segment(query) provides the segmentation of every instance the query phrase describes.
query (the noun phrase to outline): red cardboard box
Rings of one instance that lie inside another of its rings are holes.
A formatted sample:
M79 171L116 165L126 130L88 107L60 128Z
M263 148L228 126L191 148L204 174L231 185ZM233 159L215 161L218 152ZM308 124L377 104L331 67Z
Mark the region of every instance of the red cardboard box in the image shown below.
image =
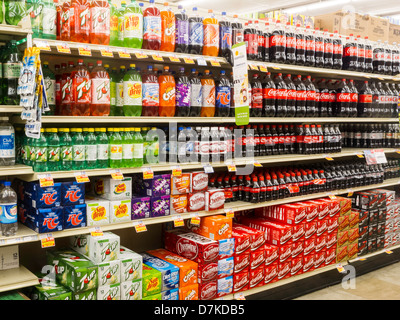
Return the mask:
M265 271L264 264L261 264L263 265L259 267L254 269L249 272L249 289L262 286L264 285L264 281Z
M314 200L311 200L303 202L305 203L309 203L313 204L317 206L318 215L317 216L318 220L322 220L329 216L330 208L330 204L324 201L321 201L318 199Z
M314 258L314 254L310 254L308 255L304 255L303 258L303 273L306 272L313 271L315 267L314 268L314 263L315 259Z
M249 253L251 249L251 235L247 233L241 232L237 232L236 228L233 225L232 232L232 237L235 238L235 254L239 255L240 254L245 253Z
M316 234L317 238L319 236L325 235L327 232L328 226L328 222L325 218L324 220L318 220L316 223Z
M289 259L291 259L292 255L292 244L285 244L287 245L283 245L279 246L279 262L280 264L283 263Z
M297 256L303 255L304 249L304 242L302 241L297 241L292 244L291 252L292 256L292 258L299 257Z
M270 265L274 263L277 263L279 259L279 248L278 246L270 245L266 244L265 246L264 244L265 254L265 266Z
M244 271L249 271L250 267L250 253L245 253L238 255L234 255L234 274L243 272Z
M202 192L207 191L208 187L208 174L204 172L192 172L191 175L191 185L192 183L191 190L193 192Z
M324 266L326 258L326 252L324 251L320 251L316 253L315 252L314 259L314 268L316 269L322 266Z
M233 223L233 228L236 232L248 235L250 235L251 246L251 250L253 251L258 249L259 248L264 245L265 241L265 235L263 231L252 228L246 225Z
M251 251L250 254L250 271L254 269L256 269L260 267L260 266L264 267L265 261L265 252L264 248L253 251Z
M327 233L336 233L338 229L338 216L334 216L336 217L328 218L327 221Z
M328 249L334 246L336 246L337 242L337 233L330 233L325 236L326 240L326 249Z
M249 289L250 277L249 271L246 270L246 271L238 273L233 275L233 293L235 293Z
M196 193L191 193L187 194L188 210L190 212L204 211L205 209L205 193L203 192L194 192Z
M217 280L218 276L218 262L213 262L209 263L199 263L198 266L198 282L201 283Z
M315 253L317 253L321 251L324 251L326 247L326 236L315 237Z
M279 281L280 280L288 278L291 276L291 265L292 259L290 258L283 262L278 264L278 273L277 277Z
M303 273L303 256L301 255L294 258L292 258L291 265L291 276L299 275L299 274Z
M267 284L272 283L278 281L278 277L277 279L278 273L278 263L273 263L269 265L267 265L265 266L264 273L264 284Z
M305 223L305 231L304 240L306 240L315 236L316 236L317 232L317 222L308 222L310 223Z
M305 224L303 223L301 224L300 224L293 226L292 231L292 241L295 242L300 241L300 242L304 240L305 236Z
M336 262L336 246L333 246L325 250L326 255L324 265L326 266L332 264Z
M306 256L313 254L315 249L315 237L314 237L304 240L303 244L304 248L303 251L303 255Z
M199 284L199 289L198 287L199 293L199 300L211 300L216 298L217 296L218 287L217 280L212 281Z

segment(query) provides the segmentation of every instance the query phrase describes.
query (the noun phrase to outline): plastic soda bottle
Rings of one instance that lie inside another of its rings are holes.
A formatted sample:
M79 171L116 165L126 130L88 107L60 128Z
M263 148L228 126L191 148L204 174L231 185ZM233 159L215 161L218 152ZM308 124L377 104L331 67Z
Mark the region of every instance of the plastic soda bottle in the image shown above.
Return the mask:
M132 166L135 167L141 167L143 164L143 159L144 141L142 136L140 132L140 128L134 128L133 141L133 157Z
M159 112L159 87L158 78L151 65L147 66L147 72L144 73L142 77L142 101L143 107L142 112L142 116L152 116L150 117L158 116Z
M102 61L98 59L97 65L92 71L90 76L91 80L91 101L90 116L108 116L110 113L110 77L108 73L102 65Z
M219 50L219 28L218 21L215 17L212 10L208 10L209 16L203 20L204 35L203 48L203 55L212 56L218 56Z
M189 117L199 117L201 112L202 102L202 93L203 91L201 81L197 74L196 69L191 69L191 75L189 76L191 87L191 104Z
M129 128L123 128L122 130L121 128L122 148L122 167L129 168L133 166L133 138L131 134L131 129Z
M47 141L48 146L47 153L48 151L47 160L48 158L47 167L49 171L56 171L60 170L60 140L58 134L58 129L56 128L50 128L49 130L48 128Z
M92 0L90 7L90 43L95 44L105 45L109 45L110 39L110 27L111 29L110 20L110 0Z
M176 104L175 103L176 98L175 97L175 82L174 77L170 74L168 66L164 66L164 71L158 78L160 90L160 97L159 116L172 117L175 115Z
M114 46L122 46L122 43L119 42L118 33L118 22L121 15L121 11L110 1L109 3L110 7L110 38L109 45Z
M176 27L175 16L170 7L169 6L168 2L165 2L163 7L160 12L161 18L161 42L160 49L161 51L174 52L175 48L175 37Z
M87 128L87 133L84 138L85 138L85 167L88 169L95 169L97 166L97 140L95 135L94 134L94 128Z
M71 28L72 24L71 23L73 14L73 10L71 7L71 1L66 0L63 4L62 4L59 15L59 19L58 24L59 24L60 32L59 40L64 41L70 41L71 33Z
M225 72L226 71L222 70L220 72L220 77L217 81L216 86L216 97L215 108L216 106L215 116L222 117L227 117L229 116L230 108L230 101L231 97L230 94L231 88L229 79L226 77Z
M150 6L145 9L143 15L144 30L143 37L143 44L142 48L152 50L159 50L161 43L161 16L160 11L154 4L154 0L150 0Z
M40 128L40 137L37 139L33 139L34 141L34 171L37 172L43 172L48 170L47 165L48 157L47 159L48 153L47 149L48 149L47 141L44 128Z
M17 194L11 187L11 181L4 181L4 186L0 193L0 220L2 235L6 237L15 235L18 229L18 217L17 198Z
M44 80L47 99L47 102L50 108L50 112L46 112L46 115L54 115L55 113L56 101L56 79L55 74L51 71L49 67L49 63L47 61L43 62L43 74Z
M72 138L70 134L70 129L68 128L60 128L59 131L61 153L60 162L60 169L63 170L72 170L72 151L73 153L72 146Z
M178 8L179 12L175 14L176 28L175 26L176 31L175 35L175 52L186 53L190 52L189 51L189 25L188 16L183 8L183 6L179 5Z
M142 112L142 81L140 73L135 69L135 64L130 64L130 70L128 70L124 76L124 80L123 87L124 85L123 96L124 101L123 110L125 116L140 116Z
M14 40L10 40L10 48L6 52L4 57L2 66L3 72L2 87L3 93L3 97L2 101L4 105L19 105L20 98L17 92L17 88L20 75L20 71L22 64L21 55L17 46L17 42Z
M71 10L69 10L71 22L70 20L71 31L70 36L70 41L85 43L89 43L90 31L90 15L89 0L72 0L71 5Z
M229 59L231 58L232 38L232 27L231 23L226 17L226 12L222 12L222 18L219 22L219 56Z
M1 139L0 158L0 166L10 166L15 164L16 151L15 142L15 130L13 125L8 122L8 117L0 117L0 135Z
M83 62L83 59L78 59L78 64L71 73L72 83L73 100L71 110L71 116L90 116L90 112L92 99L91 94L91 83L89 71Z
M131 48L141 48L143 40L143 13L141 7L137 4L135 0L132 0L130 4L126 8L124 12L124 46Z
M43 27L42 23L43 19L43 2L40 0L27 0L26 3L26 7L28 15L29 13L31 23L32 33L32 37L37 38L42 38Z
M152 139L147 138L143 137L148 141L148 144L145 155L144 154L145 163L156 164L154 163L159 163L159 142L158 135L155 134ZM150 131L154 131L158 128L152 127Z
M198 15L197 11L197 7L195 7L191 10L193 11L192 15L188 18L189 24L189 53L194 54L202 54L203 49L204 35L203 22L203 18Z
M74 64L71 60L69 63L68 61L68 68L65 68L62 74L61 85L61 103L60 114L69 116L72 115L72 106L74 97L73 96L73 80L71 76L74 68Z
M210 70L205 70L205 74L204 75L201 79L202 88L203 88L202 100L201 117L214 117L215 113L215 82L213 78L210 74Z
M114 128L112 133L109 139L110 153L110 159L109 163L111 168L121 168L122 166L122 139L120 133L120 128Z
M57 36L57 13L56 8L55 1L48 0L44 0L43 12L42 27L42 38L45 39L51 39L55 40Z
M149 144L148 139L147 141L147 136L149 129L148 127L142 127L141 130L141 134L143 138L143 163L147 163L146 154L147 156L147 151ZM133 130L134 132L134 127Z
M116 93L117 95L116 86L116 82L118 78L119 75L116 67L113 67L110 73L109 72L110 80L110 116L115 116L116 100Z
M7 0L9 1L4 1L5 11L5 22L10 25L18 25L18 24L27 13L26 10L26 5L24 0Z
M124 104L124 84L125 66L120 66L120 70L116 80L117 80L115 89L116 91L116 101L115 112L114 116L124 116L123 106Z
M186 76L185 71L183 67L181 67L178 74L177 73L175 81L176 83L176 107L175 116L180 117L188 117L190 113L191 95L191 86L189 78Z
M96 168L108 168L109 166L109 139L106 133L106 128L95 128L96 137L97 153L97 161Z
M85 169L86 150L85 143L85 139L82 133L82 128L71 128L72 138L72 169L75 170L80 170Z
M109 43L111 44L109 45L122 46L120 47L124 46L124 15L126 7L126 1L121 1L121 6L122 7L118 8L118 42L114 44Z

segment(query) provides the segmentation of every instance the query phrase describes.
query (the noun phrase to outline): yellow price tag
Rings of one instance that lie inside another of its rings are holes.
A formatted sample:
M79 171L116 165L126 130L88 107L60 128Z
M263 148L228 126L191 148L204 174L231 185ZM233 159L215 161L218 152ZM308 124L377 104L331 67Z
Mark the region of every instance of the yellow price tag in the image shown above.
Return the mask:
M345 272L345 271L344 267L340 264L339 264L336 266L338 271L341 273Z
M148 56L142 52L136 52L135 54L136 58L141 59L146 59Z
M157 54L153 54L152 56L153 60L158 61L164 61L162 57L161 56Z
M389 250L384 251L388 254L391 254L394 253L390 250Z
M104 47L103 49L102 47L100 51L101 55L101 56L106 57L113 57L113 54L108 48Z
M256 161L254 161L253 165L256 167L262 167L262 164L260 162Z
M149 167L145 167L147 168L143 168L143 179L152 179L154 175L153 170Z
M266 72L264 73L268 72L268 69L264 66L259 66L259 70L262 72Z
M63 43L56 46L58 52L61 53L65 53L69 54L71 53L69 45L67 43Z
M335 195L333 194L328 194L329 198L333 200L337 199Z
M55 240L52 234L51 233L49 234L43 235L41 238L41 246L42 248L46 248L55 246Z
M169 56L170 61L173 62L180 62L180 59L174 55L173 56Z
M79 183L83 183L90 182L89 178L85 172L84 171L82 172L76 172L75 175L76 181Z
M78 48L78 51L79 55L84 56L92 56L91 51L91 50L88 46L84 45L80 45Z
M211 66L218 67L220 67L221 66L219 62L216 60L210 60Z
M101 227L94 227L96 228L92 229L91 234L91 236L103 236L103 233L101 229L99 228Z
M176 215L178 216L173 217L174 221L174 227L182 227L184 226L184 222L181 216L180 215Z
M185 63L188 64L195 64L194 60L191 58L185 57L183 58Z
M230 218L234 218L234 213L233 209L229 208L227 209L225 209L226 215L226 217Z
M354 192L351 188L350 190L349 188L347 197L351 197L353 194Z
M357 155L358 158L364 158L364 155L359 153Z
M47 187L54 186L54 181L51 175L52 174L42 174L44 175L39 175L39 179L40 187Z
M112 179L117 180L122 180L124 178L122 172L121 173L120 169L113 169L115 170L111 170L110 172Z
M35 43L36 47L40 49L40 51L51 51L51 50L50 46L48 42L43 40L44 41L40 40L42 41L35 41Z
M329 161L333 161L334 159L330 156L326 156L325 159Z
M189 222L193 225L200 225L200 217L196 214L195 214L191 216L191 222Z
M172 170L172 175L175 177L180 177L182 174L182 170L178 165L176 168L175 166Z
M118 49L118 54L120 58L131 58L131 55L125 50L120 49L119 51Z
M251 70L259 71L257 70L259 70L257 65L251 64L249 64Z
M139 222L134 222L134 226L137 233L143 232L147 231L147 227L146 226L143 222L144 221L137 221Z
M236 165L234 164L228 164L227 167L229 172L236 172Z

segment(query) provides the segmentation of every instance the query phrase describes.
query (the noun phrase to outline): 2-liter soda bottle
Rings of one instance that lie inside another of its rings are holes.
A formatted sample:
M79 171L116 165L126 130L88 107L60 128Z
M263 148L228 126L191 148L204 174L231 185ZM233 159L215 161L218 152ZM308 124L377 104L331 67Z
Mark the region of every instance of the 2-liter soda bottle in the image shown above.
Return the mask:
M122 166L122 138L120 134L120 128L113 128L112 133L109 138L110 154L110 159L109 163L111 168L121 168Z
M201 82L203 91L202 97L203 99L201 111L201 117L214 117L215 113L215 82L213 78L210 74L210 70L205 70L204 76L201 78Z
M164 66L164 72L160 75L158 79L160 91L160 97L159 116L169 117L173 117L175 114L176 104L175 81L174 77L170 74L168 66Z
M169 6L168 2L165 2L163 7L160 12L161 18L161 42L160 49L161 51L174 52L175 48L176 26L175 15Z
M197 7L192 8L192 15L188 18L189 24L189 53L194 54L202 54L203 49L204 35L203 22L203 18L198 15L197 11Z
M196 71L196 69L191 69L191 75L189 76L191 88L191 101L190 112L189 116L192 117L199 117L201 113L202 101L203 103L202 94L203 91L201 81Z
M84 43L90 43L90 4L88 0L72 0L71 7L69 11L70 19L70 37L69 41L79 42Z
M79 59L78 64L73 70L71 74L72 82L72 86L73 98L71 108L71 116L90 116L91 102L92 99L91 94L91 83L89 71L83 62L83 59Z
M131 48L142 48L143 38L143 13L141 7L137 4L135 0L132 0L130 4L126 8L124 14L124 46Z
M108 168L109 166L109 139L106 133L106 128L95 128L96 137L97 153L97 159L96 168Z
M133 167L133 139L130 128L121 128L121 133L120 133L122 140L122 167L127 168Z
M176 87L176 107L175 116L180 117L185 117L189 116L190 111L191 91L191 87L189 79L186 75L183 67L181 67L178 74L177 74L175 79Z
M82 133L82 128L71 128L72 138L72 170L80 170L85 169L85 160L86 156L85 139Z
M108 73L102 65L102 61L98 59L97 65L92 71L90 76L91 78L91 95L90 116L108 116L110 113L110 78Z
M85 142L85 167L88 169L95 169L97 166L97 140L95 135L94 134L94 128L87 128L87 133L84 138Z
M132 166L135 167L141 167L143 164L144 142L143 138L140 132L140 128L134 128L133 141L133 157Z
M110 39L110 6L111 0L92 0L90 7L90 43L94 44L105 45L109 45Z
M160 11L154 4L154 0L150 0L150 6L145 9L143 13L143 21L144 25L143 26L144 30L143 37L143 44L141 48L151 50L159 50L161 43L161 15Z
M58 129L56 128L50 128L49 130L48 128L47 141L47 146L48 144L47 153L48 151L47 160L47 167L49 171L56 171L60 170L60 140L58 134Z
M219 79L216 81L216 85L215 112L215 116L222 117L227 117L229 116L230 108L230 102L231 98L230 94L231 89L230 82L228 78L225 74L225 70L221 70Z
M203 55L218 57L219 49L219 28L218 21L214 14L213 15L213 10L208 10L208 17L203 20L204 35L203 48Z
M158 79L156 74L153 70L153 68L150 64L147 68L147 72L144 73L142 77L142 106L143 104L142 111L142 116L152 116L150 117L158 116L159 112L159 86Z
M43 74L45 86L47 101L50 111L46 112L46 115L53 115L55 114L56 102L56 81L55 74L50 70L48 62L47 61L43 63Z
M72 170L72 160L73 146L72 139L70 133L70 129L68 128L60 128L59 130L60 144L60 170Z
M55 40L56 38L57 26L57 14L55 2L57 1L45 0L44 3L43 10L42 31L42 38L45 39L50 39Z
M186 53L190 52L189 51L189 25L188 16L185 11L181 5L179 5L178 8L179 11L175 15L176 26L175 29L176 30L175 35L175 52Z
M140 73L135 69L135 64L130 64L130 70L127 71L124 77L124 88L123 92L124 101L123 110L125 116L140 116L142 112L142 81Z
M110 1L109 3L110 5L110 38L109 45L114 46L120 46L123 44L119 42L118 35L118 21L121 15L121 11L119 11L117 7Z
M119 72L116 76L115 83L115 88L112 90L115 90L115 97L116 101L115 102L115 106L113 111L112 112L110 108L110 115L115 116L124 116L123 106L124 104L124 82L125 70L125 66L120 66L120 68Z

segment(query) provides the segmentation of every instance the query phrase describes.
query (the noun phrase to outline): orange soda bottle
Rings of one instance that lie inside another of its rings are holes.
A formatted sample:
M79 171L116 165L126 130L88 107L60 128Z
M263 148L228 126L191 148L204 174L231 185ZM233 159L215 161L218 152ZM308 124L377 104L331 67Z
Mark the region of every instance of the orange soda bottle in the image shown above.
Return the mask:
M83 59L78 59L78 64L72 72L71 75L72 81L72 85L73 99L71 115L74 116L90 116L91 92L91 84L89 71L83 62Z
M218 56L219 50L219 26L218 21L214 14L213 15L213 10L208 10L209 16L203 20L204 39L203 42L203 55L212 56Z
M174 52L175 48L175 34L176 30L175 19L175 15L169 6L168 2L164 2L164 8L160 11L161 19L161 42L160 49L161 51Z
M102 61L98 59L96 68L95 66L90 74L91 82L91 99L90 116L108 116L110 112L110 77L108 73L102 65Z
M204 75L201 79L202 91L203 91L202 100L202 104L200 116L203 117L214 117L215 113L215 88L216 90L214 78L211 75L209 70L205 70Z
M175 96L175 80L173 76L169 71L169 67L164 65L164 72L160 75L158 79L159 85L159 116L172 117L175 115L175 107L176 109L175 101L176 103Z
M89 0L72 0L71 4L70 17L71 32L70 41L85 43L89 43L90 29L90 19Z
M93 44L108 45L110 41L110 6L108 0L92 0L90 7L90 42Z

